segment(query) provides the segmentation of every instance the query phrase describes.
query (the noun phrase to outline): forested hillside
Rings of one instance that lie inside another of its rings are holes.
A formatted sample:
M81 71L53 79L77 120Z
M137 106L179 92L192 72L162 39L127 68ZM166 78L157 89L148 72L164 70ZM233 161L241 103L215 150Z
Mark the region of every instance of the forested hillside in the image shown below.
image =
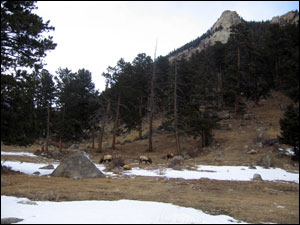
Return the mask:
M26 145L34 143L39 138L51 139L61 143L79 141L97 134L98 152L102 151L102 140L104 129L107 123L113 123L113 139L119 134L134 129L140 131L139 136L143 138L142 129L144 122L148 123L149 114L165 118L159 129L176 132L178 155L180 151L179 135L185 134L198 138L203 147L209 145L213 139L212 130L218 128L218 111L230 110L236 118L244 115L244 100L251 99L259 106L261 97L265 97L273 90L281 91L299 105L299 23L282 25L266 22L243 22L231 27L231 36L226 44L218 43L194 54L188 60L181 58L170 61L167 56L160 56L154 59L143 53L138 54L132 62L126 62L121 58L116 64L111 66L102 74L106 79L106 90L100 93L96 90L88 68L83 68L75 72L68 68L58 68L56 76L43 69L42 59L46 51L55 49L52 37L42 38L41 34L53 28L36 16L26 12L35 5L27 2L21 3L1 2L1 141L7 144L15 144ZM186 47L197 44L201 38L188 43ZM36 26L27 26L36 22ZM24 22L16 24L20 19ZM300 145L296 140L295 146ZM31 68L30 72L24 68ZM151 96L151 88L154 92ZM150 130L148 136L152 135Z

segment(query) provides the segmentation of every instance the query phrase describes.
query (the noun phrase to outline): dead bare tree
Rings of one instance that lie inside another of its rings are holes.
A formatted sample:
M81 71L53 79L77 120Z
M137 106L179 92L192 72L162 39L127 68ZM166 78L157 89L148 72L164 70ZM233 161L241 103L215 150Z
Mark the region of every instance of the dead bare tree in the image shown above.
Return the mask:
M113 138L112 145L112 149L116 149L115 144L116 135L117 131L118 123L119 116L120 100L120 93L118 97L117 107L116 116L114 124Z
M47 129L46 144L46 152L48 155L49 151L48 146L49 146L50 130L50 103L48 103L47 110Z
M181 155L180 143L178 129L178 123L177 106L177 63L176 58L174 63L175 65L174 82L174 128L176 140L176 146L177 154L180 155Z
M223 85L222 72L221 67L220 67L218 75L218 92L220 96L219 97L219 105L221 108L222 109L223 109L224 103L223 89Z
M240 87L240 78L241 80L240 75L240 49L239 47L237 51L238 59L237 65L238 67L238 75L237 90L238 92L236 94L235 109L235 115L236 115L238 111L239 99L240 95L239 91Z
M142 139L142 122L143 124L142 115L142 108L143 98L141 95L140 100L139 111L139 115L141 119L140 120L138 130L139 128L139 139Z
M151 152L153 151L152 141L153 125L153 118L154 94L154 89L155 71L155 66L156 56L157 44L157 40L156 43L154 55L153 68L151 80L151 90L150 94L149 109L149 147L148 151Z
M107 104L105 113L102 120L101 127L101 131L99 136L98 145L98 152L101 153L102 151L102 145L103 139L105 128L108 118L108 114L110 110L110 103L111 105L110 99L109 99Z

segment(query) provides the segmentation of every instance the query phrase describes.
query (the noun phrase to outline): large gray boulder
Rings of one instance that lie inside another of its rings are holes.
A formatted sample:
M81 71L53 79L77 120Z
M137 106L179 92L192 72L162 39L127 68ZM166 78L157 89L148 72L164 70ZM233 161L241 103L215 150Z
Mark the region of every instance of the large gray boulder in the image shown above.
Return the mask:
M64 158L59 165L52 173L51 175L57 177L66 177L74 179L89 178L104 178L105 176L94 164L88 157L88 155L84 152L76 152L68 157Z
M24 219L12 217L7 217L9 218L1 218L1 224L8 224L17 223L24 220Z

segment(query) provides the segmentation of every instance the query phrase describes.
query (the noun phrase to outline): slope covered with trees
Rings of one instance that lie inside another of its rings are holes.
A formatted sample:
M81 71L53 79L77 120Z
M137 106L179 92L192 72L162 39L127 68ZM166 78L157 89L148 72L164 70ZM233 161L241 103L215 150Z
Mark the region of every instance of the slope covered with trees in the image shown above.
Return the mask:
M143 124L149 121L149 113L166 118L159 128L174 132L178 149L176 153L180 154L180 145L178 136L185 134L195 137L203 147L209 145L213 139L213 129L218 128L218 112L225 109L231 111L234 116L238 118L244 114L244 101L251 98L258 106L262 96L267 96L271 90L280 90L299 105L299 24L289 24L281 26L267 22L244 22L231 27L231 36L226 44L218 42L202 51L194 53L188 60L181 58L171 61L165 55L153 59L144 53L139 53L132 62L126 62L121 58L115 66L111 66L102 74L106 79L106 89L102 93L96 92L89 70L83 69L73 72L67 68L59 68L55 77L42 67L41 60L46 51L56 48L51 37L42 38L42 33L55 28L49 26L49 22L43 23L42 19L30 12L34 7L34 2L1 2L1 16L4 15L1 21L1 96L1 139L4 143L25 145L33 143L36 139L50 137L59 142L79 141L85 138L98 135L98 152L102 151L102 139L105 126L109 121L113 122L113 132L112 148L115 148L116 136L133 129L138 130L140 140L148 135L142 133ZM27 23L41 24L33 30L28 29ZM28 72L24 67L33 68L32 72ZM200 38L188 44L194 45ZM15 25L17 19L20 26ZM15 47L19 51L12 51Z

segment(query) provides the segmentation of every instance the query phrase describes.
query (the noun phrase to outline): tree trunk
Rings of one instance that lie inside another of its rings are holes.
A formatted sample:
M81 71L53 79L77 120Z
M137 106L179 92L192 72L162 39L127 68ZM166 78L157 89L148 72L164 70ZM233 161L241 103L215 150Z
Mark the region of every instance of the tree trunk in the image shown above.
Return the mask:
M258 78L256 73L255 76L255 104L256 106L260 105L258 104L259 100L258 89Z
M108 113L110 110L110 99L107 104L107 106L105 114L103 118L102 123L101 131L99 136L98 145L98 152L101 153L102 151L102 145L104 133L104 129L108 118Z
M204 135L204 131L202 128L201 137L201 143L203 149L205 146Z
M149 107L150 112L149 113L149 147L148 151L151 152L153 151L152 141L152 137L153 127L152 129L153 123L153 114L154 96L154 89L155 71L155 63L156 57L157 41L156 43L154 57L153 66L153 70L151 82L151 89Z
M220 67L218 75L218 87L219 97L220 95L219 100L219 104L222 110L223 108L223 87L222 72Z
M141 95L140 99L139 112L140 119L139 126L139 138L141 141L142 137L142 99L143 99Z
M116 116L114 124L113 138L112 145L112 149L116 149L115 144L116 135L118 124L119 115L120 99L120 94L118 97L117 107Z
M277 70L279 80L280 90L282 93L283 91L283 87L282 78L280 72L280 55L278 58L278 72Z
M180 143L178 131L178 123L177 106L177 71L176 58L175 61L175 71L174 88L174 126L176 141L176 146L177 154L180 155L181 155Z
M49 149L48 148L49 144L50 130L50 105L48 102L47 113L47 129L46 144L46 153L49 153Z
M93 127L92 132L92 149L96 148L95 147L94 143L95 141L95 130Z
M59 143L59 152L62 152L62 138L60 138Z
M237 62L238 66L238 74L237 89L236 97L235 106L235 115L237 114L238 110L239 101L239 97L240 93L239 94L240 86L240 48L238 48L238 64Z

